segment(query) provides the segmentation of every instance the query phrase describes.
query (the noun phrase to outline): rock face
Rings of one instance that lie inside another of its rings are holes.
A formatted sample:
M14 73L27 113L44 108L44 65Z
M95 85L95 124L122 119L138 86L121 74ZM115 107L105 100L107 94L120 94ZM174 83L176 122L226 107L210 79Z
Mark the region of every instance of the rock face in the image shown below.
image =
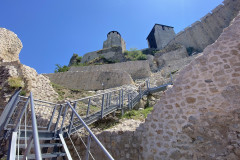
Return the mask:
M163 67L168 65L169 62L174 61L188 57L188 54L186 48L184 46L180 46L175 50L173 50L168 52L160 53L156 53L155 56L155 60L157 64L158 68L163 68Z
M20 63L19 58L18 60L18 55L22 47L22 43L14 33L6 29L0 28L0 55L1 59L0 66L0 93L0 115L10 97L13 93L15 89L21 86L15 86L10 83L10 80L21 81L18 83L22 83L24 92L27 94L32 91L35 99L40 99L50 101L56 101L58 96L56 92L53 89L50 83L49 79L41 75L38 75L34 69L24 65Z
M148 77L152 74L151 73L148 61L127 61L129 62L116 63L112 64L96 65L91 66L71 67L69 71L73 72L77 71L81 72L82 71L96 71L94 72L101 71L118 70L125 71L131 75L132 79L139 79Z
M141 127L142 143L141 147L142 159L230 159L239 159L240 155L239 152L240 148L239 144L240 124L239 104L240 94L240 22L240 13L234 20L228 28L224 29L224 31L215 43L207 47L201 55L200 55L187 66L179 72L179 75L174 82L173 87L167 90L158 103L154 106L154 110L147 118L145 123Z
M132 78L131 77L127 72L118 70L110 70L106 71L87 71L67 72L48 74L44 74L54 83L59 84L66 87L71 89L92 90L99 90L111 88L116 87L127 84L132 84L133 82Z
M11 31L8 30L4 28L0 28L0 62L7 62L18 61L19 59L19 54L22 48L22 44L20 40L18 38L16 34Z

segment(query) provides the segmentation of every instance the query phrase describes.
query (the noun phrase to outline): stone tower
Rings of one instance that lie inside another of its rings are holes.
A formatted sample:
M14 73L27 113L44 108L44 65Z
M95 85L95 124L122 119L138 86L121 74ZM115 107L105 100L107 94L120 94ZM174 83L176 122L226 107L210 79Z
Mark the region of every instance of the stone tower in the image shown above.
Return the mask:
M126 45L125 42L122 38L119 32L115 31L110 31L107 35L107 39L108 40L104 41L103 46L103 48L110 48L115 46L119 46L122 47L122 51L123 53L126 49Z
M176 35L174 31L173 27L159 24L155 24L148 36L147 39L149 48L154 48L161 49L165 47L175 36Z

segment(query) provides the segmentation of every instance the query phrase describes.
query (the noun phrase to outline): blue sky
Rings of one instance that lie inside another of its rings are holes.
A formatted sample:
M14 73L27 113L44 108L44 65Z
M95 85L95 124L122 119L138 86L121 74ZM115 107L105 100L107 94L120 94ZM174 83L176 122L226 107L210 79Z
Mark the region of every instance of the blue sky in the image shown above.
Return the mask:
M146 38L155 23L163 24L173 26L176 33L180 31L205 15L217 6L224 0L34 0L1 0L0 5L0 27L6 28L16 33L23 43L23 48L20 54L20 61L24 64L36 69L38 73L52 73L55 68L55 64L68 65L70 58L74 52L82 56L85 53L101 49L108 32L112 30L118 30L126 42L127 49L134 48L143 49L148 48Z

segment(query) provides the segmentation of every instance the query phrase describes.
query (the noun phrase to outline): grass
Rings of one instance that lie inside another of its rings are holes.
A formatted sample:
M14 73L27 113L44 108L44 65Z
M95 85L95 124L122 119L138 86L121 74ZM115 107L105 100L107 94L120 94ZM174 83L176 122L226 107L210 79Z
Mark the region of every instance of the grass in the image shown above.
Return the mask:
M15 89L20 87L24 87L24 83L22 79L19 77L12 77L8 78L8 84L10 87Z
M121 117L124 118L129 119L142 120L146 119L148 114L151 113L152 109L153 111L153 107L149 107L147 108L146 108L142 110L134 110L128 111Z
M130 51L125 51L124 54L127 59L131 61L142 60L146 60L147 58L148 57L144 54L143 53L142 51L138 50L135 48L131 48Z
M83 98L88 96L92 96L93 94L94 93L90 93L90 92L77 89L69 89L65 87L58 84L52 83L51 81L51 84L53 88L58 94L59 95L58 99L61 100L68 98L75 99Z

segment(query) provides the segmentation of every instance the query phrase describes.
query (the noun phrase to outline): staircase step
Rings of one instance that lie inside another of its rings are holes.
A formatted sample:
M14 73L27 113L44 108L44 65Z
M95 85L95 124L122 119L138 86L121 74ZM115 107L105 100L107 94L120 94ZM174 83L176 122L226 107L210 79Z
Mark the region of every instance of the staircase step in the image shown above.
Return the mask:
M52 143L48 144L40 144L40 146L41 148L48 147L48 148L53 147L59 147L64 146L60 143ZM19 144L20 149L21 148L25 148L25 144ZM33 144L32 147L34 146Z
M42 158L48 158L61 157L66 156L66 153L60 152L56 152L54 153L50 153L42 154ZM35 159L35 154L29 154L28 159ZM23 155L20 155L19 158L22 159L23 157ZM19 156L16 156L16 160L18 157Z
M60 140L60 138L52 137L39 137L39 140ZM20 140L25 140L25 137L20 137ZM30 137L26 137L27 141Z

